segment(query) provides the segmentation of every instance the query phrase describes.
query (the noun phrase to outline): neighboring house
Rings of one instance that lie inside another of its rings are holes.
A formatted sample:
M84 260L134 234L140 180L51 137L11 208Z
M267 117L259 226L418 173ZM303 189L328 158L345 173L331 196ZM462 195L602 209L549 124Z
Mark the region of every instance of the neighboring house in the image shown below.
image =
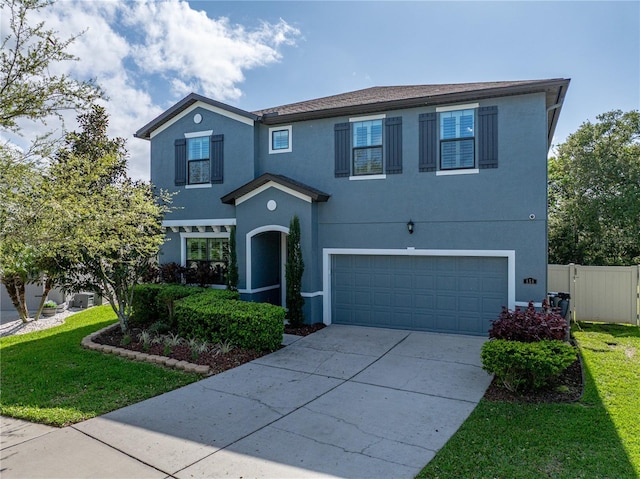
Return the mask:
M302 287L307 321L484 335L504 306L526 305L529 300L540 302L547 294L547 155L569 82L568 78L544 80L438 85L378 87L252 112L248 112L192 93L135 133L138 138L151 140L151 180L157 187L178 193L173 203L180 208L166 217L167 240L160 253L161 263L176 262L193 267L206 262L218 267L218 282L223 283L225 267L223 252L232 226L236 226L240 293L249 300L284 304L286 237L292 216L299 216L305 269Z

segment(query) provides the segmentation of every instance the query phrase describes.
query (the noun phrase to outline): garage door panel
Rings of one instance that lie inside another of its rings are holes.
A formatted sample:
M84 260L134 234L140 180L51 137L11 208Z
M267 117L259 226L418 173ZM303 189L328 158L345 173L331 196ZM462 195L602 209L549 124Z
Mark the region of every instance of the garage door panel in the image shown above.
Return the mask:
M332 321L337 323L444 332L486 335L491 321L497 317L503 305L507 305L507 258L477 257L448 257L372 255L334 255L331 259L331 273Z

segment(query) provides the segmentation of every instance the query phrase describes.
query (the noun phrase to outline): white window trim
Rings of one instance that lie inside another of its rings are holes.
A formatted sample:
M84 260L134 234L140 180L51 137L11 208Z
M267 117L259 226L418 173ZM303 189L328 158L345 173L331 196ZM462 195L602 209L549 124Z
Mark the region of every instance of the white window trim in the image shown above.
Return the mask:
M187 139L192 138L196 138L209 136L209 137L213 135L213 130L208 130L204 131L192 132L184 133L184 137Z
M187 184L183 187L185 187L185 189L190 189L207 188L211 188L213 184L209 183L195 183L193 184Z
M357 122L386 119L386 114L379 114L377 115L373 115L358 117L349 118L349 123Z
M230 233L226 232L222 232L218 233L210 232L203 233L195 232L188 233L186 232L181 232L180 235L181 259L181 266L186 266L187 257L186 240L188 238L230 238Z
M349 176L349 180L357 181L360 180L375 180L386 179L386 174L377 174L375 175L365 175Z
M327 325L331 324L331 297L332 293L331 288L331 257L334 255L369 255L392 256L425 256L440 257L444 256L463 257L497 257L506 258L508 262L508 291L507 289L508 308L513 310L516 304L515 297L515 250L454 250L416 249L411 247L406 249L364 249L344 248L323 248L322 255L323 267L323 323Z
M472 169L457 169L437 170L436 172L436 176L448 176L459 175L476 174L480 173L478 168L474 168Z
M447 106L440 107L436 107L436 112L445 112L461 110L470 109L475 109L479 108L479 103L472 103L468 104L463 104Z
M275 127L269 128L269 154L287 153L292 152L292 127L292 125L285 126ZM283 130L288 130L289 134L289 145L287 149L273 149L272 138L272 132L277 131L281 131Z

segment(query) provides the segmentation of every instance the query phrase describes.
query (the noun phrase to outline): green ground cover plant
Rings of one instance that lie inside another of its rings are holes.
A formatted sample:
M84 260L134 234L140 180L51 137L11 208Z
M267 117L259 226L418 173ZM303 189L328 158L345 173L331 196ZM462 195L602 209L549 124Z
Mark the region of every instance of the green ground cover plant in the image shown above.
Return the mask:
M583 359L585 378L585 389L582 398L575 403L537 404L494 402L483 399L458 431L418 475L419 479L434 478L442 479L483 478L538 479L542 477L562 479L589 478L637 479L640 475L640 404L637 396L640 389L640 331L638 327L592 323L581 323L572 330Z
M82 421L175 389L200 379L198 375L163 368L147 363L137 362L112 355L83 349L80 344L83 337L118 321L110 306L100 306L69 316L64 325L23 335L0 338L0 378L2 394L0 400L0 414L55 426L63 426Z

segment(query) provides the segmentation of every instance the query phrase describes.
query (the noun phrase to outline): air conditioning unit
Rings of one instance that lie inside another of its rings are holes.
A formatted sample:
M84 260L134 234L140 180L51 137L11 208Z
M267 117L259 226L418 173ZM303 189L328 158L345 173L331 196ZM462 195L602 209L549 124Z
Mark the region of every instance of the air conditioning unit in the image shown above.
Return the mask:
M77 293L74 297L74 307L81 308L85 309L94 306L94 293L90 292L83 292Z

